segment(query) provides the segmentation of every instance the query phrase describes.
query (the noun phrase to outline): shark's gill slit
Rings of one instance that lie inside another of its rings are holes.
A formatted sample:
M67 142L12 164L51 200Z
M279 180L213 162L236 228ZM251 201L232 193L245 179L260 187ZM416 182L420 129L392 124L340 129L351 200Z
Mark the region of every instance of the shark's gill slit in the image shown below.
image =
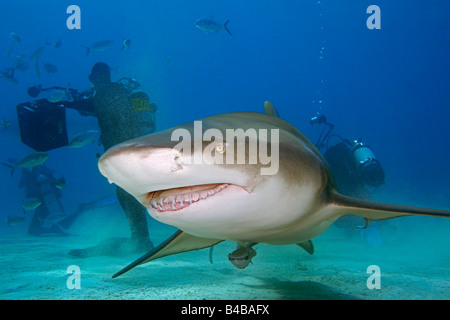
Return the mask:
M146 206L160 212L180 210L194 203L215 195L229 186L227 183L220 183L218 184L206 184L160 190L149 192L145 195L147 204Z

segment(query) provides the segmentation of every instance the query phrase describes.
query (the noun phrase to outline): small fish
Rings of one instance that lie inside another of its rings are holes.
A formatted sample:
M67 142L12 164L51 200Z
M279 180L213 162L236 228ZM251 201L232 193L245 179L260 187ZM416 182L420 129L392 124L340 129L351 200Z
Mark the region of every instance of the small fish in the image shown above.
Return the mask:
M11 32L10 35L12 42L15 42L20 43L21 41L21 39L17 33L13 32Z
M109 40L103 40L105 41L100 41L95 43L90 47L89 47L82 45L81 46L87 49L86 54L87 55L89 55L90 51L93 50L91 51L101 52L106 50L110 48L114 43L113 41Z
M8 216L6 220L7 224L10 226L15 226L20 224L24 222L25 220L26 219L22 217L18 217Z
M130 39L125 39L123 42L122 50L126 50L130 47L131 43Z
M11 125L11 121L10 120L6 120L4 116L3 118L3 128L6 129Z
M56 90L53 92L46 98L48 102L54 103L61 102L66 96L66 91L64 90Z
M16 168L32 168L42 164L49 159L49 154L45 152L34 152L36 153L31 153L26 156L21 160L20 159L19 163L13 166L5 163L1 163L4 165L10 168L11 168L11 176L12 176Z
M54 45L54 47L59 49L62 45L62 43L60 39L59 39L54 43L53 47Z
M98 130L88 130L86 131L81 133L77 135L69 142L68 147L71 148L78 148L83 147L89 144L94 142L97 137L98 133Z
M48 62L47 61L44 65L44 69L45 69L47 73L56 73L58 70L58 68L54 65Z
M46 98L48 102L55 103L57 103L63 101L63 100L71 102L73 101L73 98L67 90L59 89L54 91Z
M55 183L54 181L56 187L61 190L64 189L65 185L66 185L66 181L63 175L62 177L57 180L55 180Z
M211 33L217 33L220 29L224 28L230 35L231 36L232 35L230 31L227 26L229 22L229 20L226 21L223 25L218 23L211 19L207 18L203 18L196 21L195 24L196 27L203 31Z
M40 206L42 203L42 202L39 198L33 197L32 198L28 198L23 201L23 205L22 206L24 210L28 211L33 210Z
M19 84L18 83L17 77L16 79L14 75L15 73L15 69L13 68L5 68L4 71L0 72L0 78L7 80L7 81L15 84Z
M27 55L24 53L18 56L17 57L14 62L15 64L15 69L19 71L24 72L29 69L29 64L27 61Z

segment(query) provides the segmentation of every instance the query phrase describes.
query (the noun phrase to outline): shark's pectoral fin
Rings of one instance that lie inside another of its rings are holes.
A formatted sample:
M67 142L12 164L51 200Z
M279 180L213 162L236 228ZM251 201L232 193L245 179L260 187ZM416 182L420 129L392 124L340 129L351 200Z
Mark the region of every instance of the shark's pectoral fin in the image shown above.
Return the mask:
M327 209L331 210L332 214L336 216L351 215L356 215L366 218L366 224L368 220L384 220L399 217L417 215L441 217L445 217L450 218L450 211L416 207L390 204L382 203L354 198L342 195L334 191L330 191L328 200L329 204Z
M301 243L297 243L297 245L304 249L305 251L311 255L314 253L314 248L313 244L311 240L309 240Z
M137 266L160 258L174 254L196 250L210 247L215 245L225 240L223 240L204 238L197 237L184 232L179 230L170 237L158 246L153 249L124 268L112 276L113 279L119 276Z

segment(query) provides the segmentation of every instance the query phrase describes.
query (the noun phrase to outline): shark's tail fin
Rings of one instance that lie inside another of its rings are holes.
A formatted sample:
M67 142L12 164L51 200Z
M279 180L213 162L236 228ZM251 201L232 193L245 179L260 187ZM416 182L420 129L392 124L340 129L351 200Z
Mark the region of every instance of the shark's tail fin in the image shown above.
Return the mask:
M230 20L227 20L224 24L223 26L225 30L229 33L230 36L232 36L232 34L228 28L228 26L227 26Z
M335 191L331 191L329 194L329 204L334 214L340 215L357 215L369 220L384 220L398 217L407 216L418 215L450 218L450 211L425 208L409 206L389 204L370 201L345 196L340 194Z

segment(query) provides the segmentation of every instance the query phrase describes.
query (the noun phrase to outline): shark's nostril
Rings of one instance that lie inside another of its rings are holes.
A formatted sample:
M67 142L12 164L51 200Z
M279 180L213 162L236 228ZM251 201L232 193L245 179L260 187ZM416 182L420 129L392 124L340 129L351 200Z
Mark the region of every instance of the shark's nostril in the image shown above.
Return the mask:
M178 152L174 152L173 155L173 162L175 165L175 167L171 170L172 172L177 171L183 169L182 163L182 159L179 153Z

